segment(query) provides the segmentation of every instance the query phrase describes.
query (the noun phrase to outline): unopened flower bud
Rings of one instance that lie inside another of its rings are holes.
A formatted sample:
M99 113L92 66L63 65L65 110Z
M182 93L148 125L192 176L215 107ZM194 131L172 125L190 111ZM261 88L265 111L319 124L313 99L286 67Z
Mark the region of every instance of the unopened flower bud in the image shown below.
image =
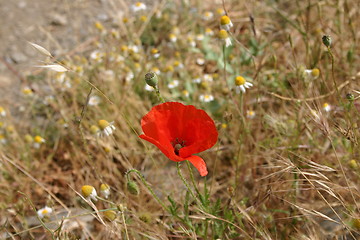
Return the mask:
M349 93L347 94L346 95L346 99L351 102L354 101L354 95L350 93Z
M117 216L116 212L112 210L109 210L104 212L104 216L105 216L107 220L112 221L114 221L115 220Z
M137 186L136 182L132 181L128 181L127 184L127 190L131 193L129 194L135 195L139 195L140 191L139 190L138 184Z
M149 72L145 74L145 82L150 86L154 88L157 88L158 80L157 75L153 72Z
M325 34L322 38L322 40L323 44L327 47L330 47L332 42L332 40L330 36L326 35Z

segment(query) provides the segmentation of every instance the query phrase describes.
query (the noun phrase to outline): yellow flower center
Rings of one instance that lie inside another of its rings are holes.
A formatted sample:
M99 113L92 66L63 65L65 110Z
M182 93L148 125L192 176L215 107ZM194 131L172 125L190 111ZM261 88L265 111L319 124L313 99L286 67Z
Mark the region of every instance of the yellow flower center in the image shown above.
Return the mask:
M325 108L326 108L330 105L328 103L324 103L323 106Z
M143 15L140 17L140 21L145 22L147 19L147 17Z
M47 211L49 210L45 209L43 211L42 209L42 214L45 215L49 212Z
M32 90L29 88L25 88L21 91L26 95L28 95L32 94Z
M110 189L110 187L106 184L101 184L100 189L102 191L104 191Z
M142 3L141 2L137 2L136 1L135 6L138 7L142 6Z
M37 136L34 137L34 141L37 143L42 143L44 140L42 137L37 135Z
M97 126L93 125L90 127L90 131L92 134L96 134L99 130L99 128Z
M158 53L158 49L154 48L151 50L152 55L153 54L154 54Z
M237 76L235 80L235 85L238 86L244 85L246 82L245 78L241 76Z
M110 125L108 121L104 120L99 120L98 122L98 126L99 126L101 130L103 130Z
M221 17L220 22L221 25L226 25L231 23L229 22L231 22L229 17L225 15Z
M220 39L224 39L223 40L228 38L228 34L226 30L222 29L221 29L218 34L218 36Z
M82 185L81 192L82 190L82 195L85 197L89 197L93 191L94 188L92 186L88 185L84 185L83 187Z
M312 68L311 75L314 77L318 77L320 73L320 70L318 68L314 68L313 70Z

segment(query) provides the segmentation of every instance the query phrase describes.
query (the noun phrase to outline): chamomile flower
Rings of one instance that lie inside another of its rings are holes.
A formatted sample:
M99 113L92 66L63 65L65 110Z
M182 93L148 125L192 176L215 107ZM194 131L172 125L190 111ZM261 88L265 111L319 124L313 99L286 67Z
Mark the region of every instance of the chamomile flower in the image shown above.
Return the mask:
M204 13L202 17L203 20L208 21L212 19L214 15L213 12L209 11L208 11L204 12Z
M171 42L175 43L177 41L177 37L174 33L170 33L168 37Z
M172 80L168 85L167 84L168 88L172 89L178 86L179 86L179 81L177 80Z
M150 86L147 84L146 83L144 89L147 91L154 91L155 89L151 86Z
M201 83L201 78L199 77L194 77L196 78L192 79L192 82L199 84Z
M187 90L183 90L182 93L183 96L187 98L188 96L189 98L189 92Z
M103 136L107 136L112 135L114 130L116 129L112 122L109 123L108 121L104 120L99 120L98 122L98 126L100 130L99 132L98 130L98 136L102 137Z
M147 9L145 8L147 8L145 4L141 2L136 2L135 4L131 6L131 10L134 12L143 11Z
M25 87L22 89L22 93L26 96L33 96L33 90L29 87Z
M4 108L0 106L0 115L1 117L5 117L6 116L6 112Z
M7 140L4 135L0 134L0 143L2 144L6 144L7 142Z
M154 58L159 58L160 56L159 50L155 48L153 48L152 50L151 48L151 53Z
M197 42L198 41L202 41L204 39L204 35L202 34L197 34L196 37Z
M175 61L174 64L174 68L178 69L177 70L185 68L184 67L184 66L181 62L177 61Z
M188 36L187 39L187 43L192 47L196 47L196 42L195 42L193 37L192 36Z
M53 209L47 206L45 206L45 207L38 210L37 213L38 217L41 219L50 215L53 211Z
M91 199L95 201L97 201L97 194L96 190L93 186L89 185L85 185L83 186L82 186L81 190L82 194L87 200L91 200Z
M329 103L324 103L323 106L323 110L326 112L330 112L331 110L331 105L327 104Z
M247 110L246 115L247 118L251 119L255 118L256 114L255 111L251 110Z
M153 72L157 75L160 75L161 72L159 68L155 67L154 67L150 70Z
M129 72L126 74L125 81L128 82L130 82L133 78L134 80L134 73L133 72Z
M230 38L226 30L222 29L218 32L218 38L224 42L226 47L228 47L232 45L231 39Z
M227 31L229 31L232 26L233 28L233 24L230 19L227 15L225 15L221 17L220 22L220 28L223 29Z
M217 10L216 8L216 13L221 16L225 14L225 13L224 9L220 8L218 8Z
M106 200L110 194L110 187L106 184L101 184L100 189L101 194L103 195Z
M197 58L196 61L197 64L201 66L204 65L205 61L205 59L201 58Z
M46 141L45 139L38 135L34 137L34 140L33 147L37 149L40 148L41 144L45 143Z
M99 96L95 95L91 96L90 97L88 103L89 106L97 106L100 102L101 100Z
M130 54L137 53L139 52L139 47L135 45L129 45L128 48L128 50Z
M213 76L210 74L204 74L203 79L205 82L213 82Z
M246 80L245 78L241 76L237 76L235 79L235 87L236 93L240 93L240 89L243 93L245 93L247 88L249 88L253 86L253 84L247 81Z
M205 35L209 36L213 36L214 34L213 30L210 28L206 28L205 31Z
M101 62L105 55L104 53L99 51L100 50L97 50L93 51L90 55L90 59L91 59L97 62Z
M199 99L201 102L205 102L205 103L213 101L214 99L213 95L207 94L203 94L205 95L201 95L200 94Z
M310 80L314 80L318 78L320 74L320 70L317 68L313 68L315 69L306 69L304 70L304 74L305 78L306 78Z

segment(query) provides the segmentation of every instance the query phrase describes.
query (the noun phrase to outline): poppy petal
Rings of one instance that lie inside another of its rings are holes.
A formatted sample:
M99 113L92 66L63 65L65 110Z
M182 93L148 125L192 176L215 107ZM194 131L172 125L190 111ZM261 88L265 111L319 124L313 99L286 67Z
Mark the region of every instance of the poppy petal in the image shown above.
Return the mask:
M199 172L201 176L206 176L208 173L205 161L200 157L195 155L193 155L186 159L189 161L190 161Z
M163 154L167 156L170 160L178 162L181 161L183 161L186 160L180 157L175 154L171 145L169 146L165 146L156 140L146 135L143 134L139 136L139 137L153 144L158 147Z

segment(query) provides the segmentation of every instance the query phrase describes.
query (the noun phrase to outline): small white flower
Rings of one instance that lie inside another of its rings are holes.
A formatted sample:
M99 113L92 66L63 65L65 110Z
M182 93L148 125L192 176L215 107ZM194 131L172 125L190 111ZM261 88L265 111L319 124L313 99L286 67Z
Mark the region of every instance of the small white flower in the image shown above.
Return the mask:
M45 207L38 210L37 213L38 217L42 219L43 218L50 215L53 211L53 209L47 206L45 206Z
M177 41L177 38L175 34L174 33L170 33L172 34L169 34L169 40L174 43Z
M201 82L201 78L199 77L195 78L192 80L194 83L200 84Z
M89 185L85 185L81 187L82 194L87 200L91 200L92 198L92 200L97 201L97 194L96 190L93 186Z
M135 4L131 6L131 10L134 12L136 12L146 10L146 8L147 8L145 4L141 2L136 2Z
M97 106L100 102L101 100L99 96L93 95L94 96L90 96L88 103L89 106Z
M237 76L235 80L235 87L236 93L240 93L240 89L243 93L245 93L247 88L249 88L253 86L253 84L247 81L246 80L246 79L241 76Z
M105 55L105 54L99 51L100 50L96 50L94 51L90 54L90 58L93 60L94 60L98 62L100 62Z
M5 117L6 116L6 112L4 108L0 106L0 115L1 117Z
M174 80L172 81L168 84L168 88L172 89L178 86L179 86L179 81L178 80Z
M218 34L219 39L223 41L225 43L225 47L228 47L232 45L231 39L230 39L229 35L226 30L222 29L221 29Z
M213 95L205 94L206 95L201 95L199 96L199 100L202 102L210 102L214 100L214 99Z
M38 135L34 137L34 140L33 147L37 149L40 148L41 144L46 142L46 140L40 136Z
M228 31L229 31L232 26L233 28L233 24L228 16L225 15L221 17L220 22L220 28L225 30Z
M100 189L101 194L103 195L106 200L110 194L110 187L106 184L101 184Z
M185 97L189 97L189 92L187 90L183 90L182 93L183 96Z
M138 53L139 51L139 47L135 45L130 45L129 47L128 45L128 50L131 52Z
M100 73L100 75L101 79L107 82L110 82L114 80L115 78L115 74L113 70L102 70Z
M197 64L200 65L204 65L205 61L205 59L201 58L197 58L196 61Z
M134 73L132 72L128 72L125 78L126 83L127 82L130 82L134 77Z
M203 34L200 34L196 35L196 40L198 41L202 41L204 39L204 35Z
M315 69L305 69L304 71L304 75L306 79L310 80L314 80L318 78L320 74L320 70L317 68L313 68Z
M113 134L114 130L116 129L112 122L109 123L108 121L104 120L99 120L98 122L99 130L97 134L97 135L101 137L105 136L109 136Z
M153 72L158 75L162 74L161 73L160 69L156 67L154 67L150 70Z
M151 85L150 87L147 83L145 86L145 90L148 91L154 91L155 90Z
M213 29L207 28L205 30L205 34L208 36L213 36L214 34L215 33L211 30Z
M246 115L247 118L251 119L255 118L256 114L253 110L247 110Z
M331 105L327 104L329 103L324 103L323 106L324 111L326 112L330 112L331 110Z
M203 79L205 82L213 82L213 78L211 74L204 74Z
M7 142L7 140L4 135L0 134L0 143L2 144L6 144Z
M202 18L203 20L208 21L212 19L214 15L213 12L209 11L207 11L203 14Z

